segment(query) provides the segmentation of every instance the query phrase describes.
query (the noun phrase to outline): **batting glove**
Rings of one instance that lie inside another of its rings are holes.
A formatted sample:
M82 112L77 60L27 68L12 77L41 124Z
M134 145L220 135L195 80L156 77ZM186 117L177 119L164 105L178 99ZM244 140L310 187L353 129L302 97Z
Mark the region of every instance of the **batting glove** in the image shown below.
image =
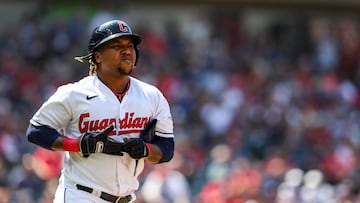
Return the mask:
M88 157L91 153L104 153L114 155L118 155L122 156L123 154L121 151L122 147L122 143L117 143L112 141L108 138L108 134L112 132L114 128L112 125L110 126L104 130L98 133L87 133L80 137L79 140L79 147L84 157Z
M147 146L144 141L140 138L125 138L124 141L124 143L122 147L123 151L128 153L133 159L140 159L148 156L149 152L149 150Z
M148 122L144 129L141 131L140 136L141 139L145 141L143 142L151 143L155 136L155 129L157 121L157 119L152 119L152 120Z

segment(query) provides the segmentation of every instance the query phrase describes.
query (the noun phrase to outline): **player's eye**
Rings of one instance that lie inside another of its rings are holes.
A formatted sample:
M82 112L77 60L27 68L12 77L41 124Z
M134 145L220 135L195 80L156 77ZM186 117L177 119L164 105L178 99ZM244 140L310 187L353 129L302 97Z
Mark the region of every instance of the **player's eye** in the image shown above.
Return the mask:
M122 51L128 49L132 50L134 49L134 45L130 44L131 45L127 45L113 44L115 45L110 45L109 48Z
M111 45L109 48L117 50L120 50L124 48L120 45L114 44L116 45Z

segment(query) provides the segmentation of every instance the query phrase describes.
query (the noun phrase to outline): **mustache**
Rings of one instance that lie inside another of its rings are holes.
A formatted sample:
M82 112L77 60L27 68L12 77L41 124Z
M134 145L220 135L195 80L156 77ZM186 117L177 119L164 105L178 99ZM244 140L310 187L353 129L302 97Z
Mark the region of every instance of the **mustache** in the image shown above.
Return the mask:
M133 61L134 60L131 56L125 55L123 55L119 58L122 60L129 60Z

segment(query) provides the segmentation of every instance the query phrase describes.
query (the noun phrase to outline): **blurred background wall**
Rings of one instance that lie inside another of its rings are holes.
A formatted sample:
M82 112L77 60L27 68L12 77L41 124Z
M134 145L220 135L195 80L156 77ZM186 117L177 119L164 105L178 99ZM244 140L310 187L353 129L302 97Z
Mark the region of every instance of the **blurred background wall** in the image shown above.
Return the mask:
M46 203L51 202L62 165L62 154L42 149L28 143L24 135L30 118L40 106L59 85L75 81L87 75L88 66L77 62L72 58L86 53L89 35L95 26L110 19L118 18L127 21L135 32L139 33L144 40L140 47L140 60L134 76L157 86L168 99L173 113L176 138L176 155L171 163L155 166L147 165L141 179L141 189L137 192L138 202L151 203L263 203L316 202L321 203L360 202L359 152L360 144L360 85L359 61L360 57L359 19L360 1L352 0L333 1L313 0L264 0L150 1L133 1L124 3L119 1L32 1L13 0L0 2L0 118L0 203Z

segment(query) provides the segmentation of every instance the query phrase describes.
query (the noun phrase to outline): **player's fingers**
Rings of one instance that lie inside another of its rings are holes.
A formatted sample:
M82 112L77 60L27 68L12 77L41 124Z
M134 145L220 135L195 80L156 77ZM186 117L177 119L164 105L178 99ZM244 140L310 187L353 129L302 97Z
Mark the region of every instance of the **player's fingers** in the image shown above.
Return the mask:
M102 138L106 138L108 134L112 132L114 128L114 126L112 125L108 126L107 128L97 135L97 137L101 139Z
M152 141L152 137L154 133L155 128L157 121L157 119L152 119L141 132L140 134L140 138L144 140L146 142L150 142Z
M157 123L157 119L152 119L152 120L148 122L150 123L148 123L143 131L146 132L153 128L156 124Z
M107 154L118 155L122 156L123 155L122 150L123 152L123 148L122 145L124 144L120 143L111 141L106 143L106 152Z
M123 153L120 151L115 151L117 152L113 152L107 153L111 155L123 156Z

